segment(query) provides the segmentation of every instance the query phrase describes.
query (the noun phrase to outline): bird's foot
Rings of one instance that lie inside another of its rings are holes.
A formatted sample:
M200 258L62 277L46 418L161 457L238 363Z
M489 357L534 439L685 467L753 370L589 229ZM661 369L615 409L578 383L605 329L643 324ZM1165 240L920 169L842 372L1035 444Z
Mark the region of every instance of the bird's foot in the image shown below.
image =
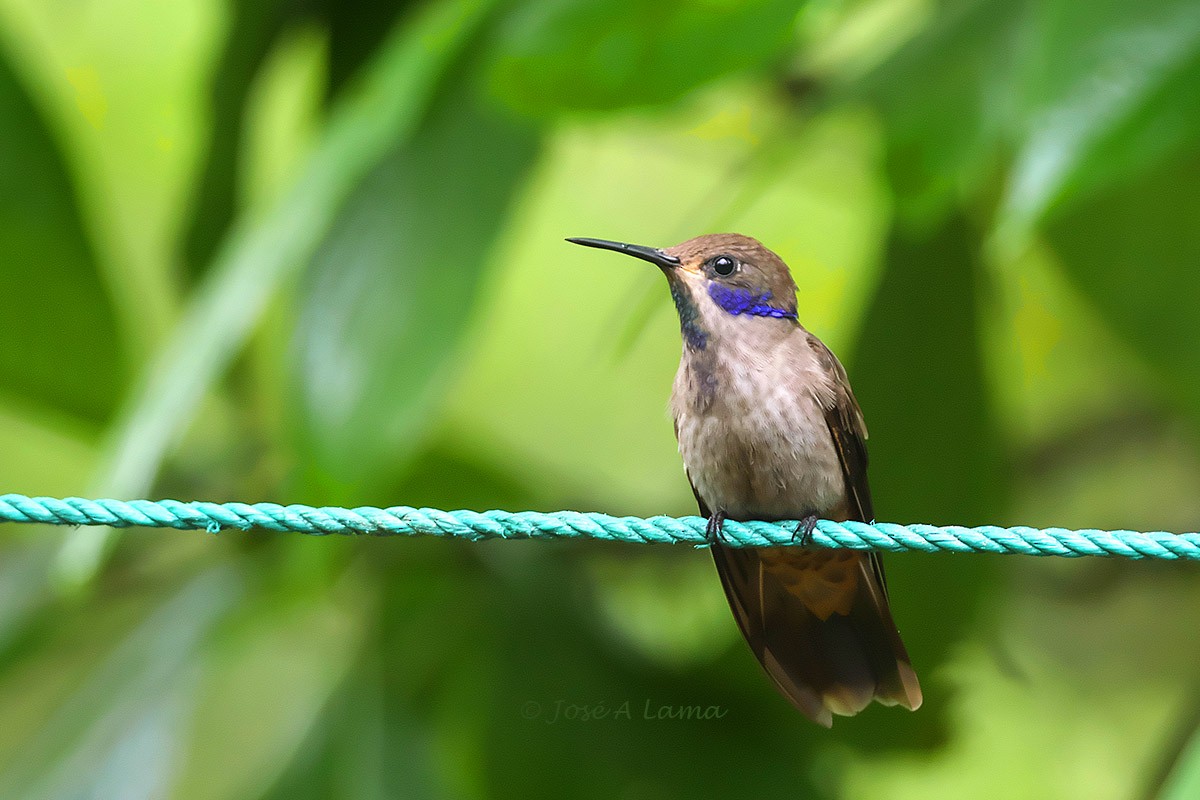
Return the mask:
M813 534L819 518L811 513L801 518L794 532L792 539L793 543L797 543L801 546L807 547L812 544Z
M716 545L725 543L723 536L723 524L725 520L725 512L719 508L709 516L706 528L706 538L709 545Z

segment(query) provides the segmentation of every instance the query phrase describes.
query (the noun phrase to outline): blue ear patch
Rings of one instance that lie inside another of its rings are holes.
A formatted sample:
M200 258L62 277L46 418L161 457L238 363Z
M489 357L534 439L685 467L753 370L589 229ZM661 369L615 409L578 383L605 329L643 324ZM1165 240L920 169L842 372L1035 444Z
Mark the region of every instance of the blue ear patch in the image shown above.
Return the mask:
M748 289L731 287L715 282L710 282L707 288L709 295L718 306L732 315L745 315L792 319L797 319L797 313L793 310L773 306L769 303L773 296L770 291L755 293Z

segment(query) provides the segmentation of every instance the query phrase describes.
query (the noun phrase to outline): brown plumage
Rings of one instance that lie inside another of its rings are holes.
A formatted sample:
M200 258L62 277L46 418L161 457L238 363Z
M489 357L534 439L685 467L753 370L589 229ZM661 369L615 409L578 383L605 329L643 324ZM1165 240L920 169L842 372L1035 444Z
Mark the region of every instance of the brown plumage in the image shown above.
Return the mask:
M681 454L702 515L710 517L714 560L736 621L756 657L782 694L814 721L829 727L833 714L854 715L873 700L914 709L921 704L921 689L891 615L879 555L854 551L787 548L741 549L720 545L721 520L830 518L870 521L874 518L867 478L866 427L842 366L833 354L796 320L795 284L783 260L752 238L734 234L701 236L665 250L587 239L570 241L627 253L657 264L667 276L680 318L684 348L670 403Z

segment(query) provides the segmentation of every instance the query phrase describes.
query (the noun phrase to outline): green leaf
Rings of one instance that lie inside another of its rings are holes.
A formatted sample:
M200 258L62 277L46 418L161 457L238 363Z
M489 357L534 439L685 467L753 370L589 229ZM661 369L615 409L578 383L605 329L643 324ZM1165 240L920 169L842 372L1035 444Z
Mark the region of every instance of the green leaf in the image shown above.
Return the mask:
M934 224L962 199L989 204L1002 164L1012 158L995 222L1000 243L1010 247L1022 244L1054 206L1154 164L1200 132L1200 111L1191 96L1200 72L1200 5L1187 0L1147 3L1131 0L1081 4L1068 0L1005 3L968 0L947 5L924 31L857 87L881 108L888 131L889 169L899 197L901 215L910 221Z
M965 1L947 4L922 33L850 91L864 94L881 110L887 131L888 173L897 196L897 212L905 224L936 225L958 200L961 193L975 191L983 181L1006 128L1017 45L1021 31L1023 2Z
M200 285L176 331L150 367L125 414L103 486L107 491L121 495L139 495L147 489L168 446L176 439L201 398L240 349L269 299L317 248L349 193L392 147L419 123L422 112L446 63L464 41L481 4L465 1L444 3L394 34L361 84L334 112L323 136L293 187L261 221L243 220L227 240L205 282Z
M256 80L274 48L287 39L291 29L321 21L328 25L329 47L328 71L329 97L337 97L354 82L363 66L375 58L401 15L416 3L335 2L310 4L291 0L243 0L231 3L233 17L229 25L230 34L217 61L209 99L212 129L192 201L193 209L185 243L188 266L197 275L208 266L235 220L239 182L244 180L246 114Z
M295 184L261 219L240 221L226 240L205 280L198 286L175 331L151 361L123 411L96 489L102 495L137 496L147 492L169 447L176 442L201 401L241 349L270 299L315 251L349 193L397 142L404 139L418 124L440 77L489 7L486 0L448 0L433 6L394 32L363 79L338 105ZM91 578L107 546L108 537L91 531L70 537L56 567L65 585L77 585Z
M315 258L305 282L295 350L299 410L317 468L338 481L358 484L394 477L422 443L422 431L448 375L446 370L472 312L479 277L509 206L537 152L538 139L529 126L491 109L474 91L469 73L445 87L437 103L412 139L394 150L356 190Z
M255 77L275 44L298 10L290 0L244 0L231 4L230 34L216 60L208 101L208 113L212 121L207 148L202 156L192 197L189 224L184 236L186 267L196 275L209 266L234 220L247 98L253 87Z
M1200 152L1194 148L1131 182L1115 185L1073 206L1070 212L1057 215L1047 228L1047 237L1071 278L1099 309L1108 323L1156 369L1164 383L1193 415L1200 415L1200 331L1194 321L1196 297L1200 297L1200 224L1200 182L1184 177L1200 174Z
M24 404L43 406L97 423L107 420L116 404L125 369L114 314L83 228L73 186L48 128L0 50L0 137L5 152L0 161L0 260L4 284L0 296L0 394L14 397Z
M865 312L863 327L848 366L871 435L869 442L876 510L880 519L909 522L987 523L1006 494L998 451L999 437L986 386L980 343L977 283L982 280L978 235L962 217L954 216L932 233L917 236L894 230L884 257L886 265L875 295Z
M793 37L796 17L803 3L796 0L753 0L739 3L725 0L703 3L654 0L547 0L516 5L500 33L493 84L497 94L515 107L537 113L584 109L599 110L669 102L705 83L725 75L761 67L780 55Z
M1200 132L1200 106L1194 95L1200 69L1200 5L1192 0L1161 0L1151 3L1123 0L1083 4L1071 0L1030 5L1026 52L1021 64L1014 123L1018 147L997 223L1003 236L1023 237L1069 186L1102 185L1114 175L1114 168L1148 167L1166 151Z
M320 0L319 4L329 27L329 73L330 93L335 96L352 80L384 42L387 34L405 14L410 14L422 4L419 0L392 0L388 2L377 2L373 0Z

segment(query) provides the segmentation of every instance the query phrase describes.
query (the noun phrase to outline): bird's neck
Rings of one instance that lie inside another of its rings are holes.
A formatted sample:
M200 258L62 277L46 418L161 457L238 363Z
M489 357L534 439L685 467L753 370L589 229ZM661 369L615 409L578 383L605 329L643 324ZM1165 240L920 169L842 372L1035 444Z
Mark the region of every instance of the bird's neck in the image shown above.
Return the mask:
M688 396L688 404L701 413L708 409L720 387L749 387L756 384L758 378L770 372L769 365L775 362L780 347L788 347L791 337L804 335L804 330L795 318L795 314L733 313L710 297L699 293L694 294L672 283L672 292L679 313L683 343L680 370L682 377L675 388Z
M723 344L731 342L744 343L749 346L767 345L799 327L794 297L789 304L773 299L770 290L756 291L710 283L702 288L688 286L680 279L669 280L671 293L677 310L685 350L697 356L707 351L717 339Z

